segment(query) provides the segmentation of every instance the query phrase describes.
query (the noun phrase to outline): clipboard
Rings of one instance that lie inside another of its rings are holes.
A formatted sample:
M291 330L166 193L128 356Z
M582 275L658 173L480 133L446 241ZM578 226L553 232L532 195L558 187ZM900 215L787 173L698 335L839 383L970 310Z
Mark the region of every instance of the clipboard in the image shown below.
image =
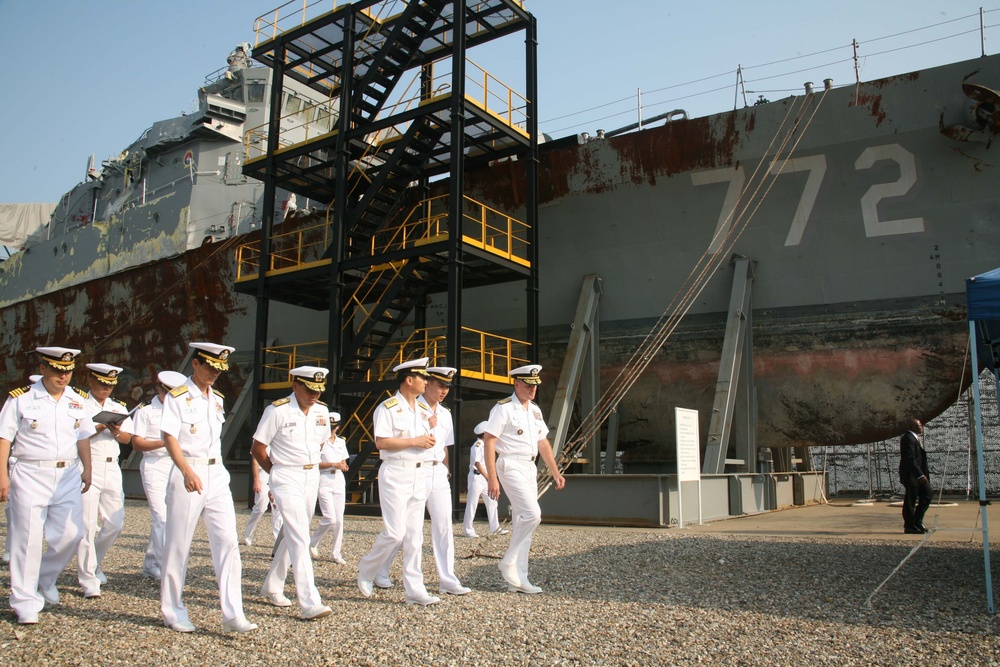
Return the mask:
M99 424L119 424L125 420L129 415L110 411L102 411L91 417L93 422Z

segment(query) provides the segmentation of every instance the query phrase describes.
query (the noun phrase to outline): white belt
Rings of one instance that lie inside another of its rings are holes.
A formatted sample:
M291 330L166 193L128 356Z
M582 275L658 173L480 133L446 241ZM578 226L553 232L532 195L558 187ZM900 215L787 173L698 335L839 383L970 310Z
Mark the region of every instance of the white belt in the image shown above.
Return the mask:
M302 465L282 464L276 463L272 464L272 470L274 467L306 470L311 470L317 467L318 464L306 464Z
M76 464L79 459L65 460L27 460L22 458L18 458L16 463L28 464L40 467L51 468L65 468Z
M210 465L221 464L222 461L220 457L214 457L210 458L186 458L186 461L191 465Z
M115 462L117 459L114 457L98 457L95 462L99 462L110 463Z
M419 468L424 465L431 465L432 462L415 461L392 459L384 459L381 463L392 467L415 468Z
M534 462L537 456L517 455L502 454L498 456L500 459L522 461L529 461Z

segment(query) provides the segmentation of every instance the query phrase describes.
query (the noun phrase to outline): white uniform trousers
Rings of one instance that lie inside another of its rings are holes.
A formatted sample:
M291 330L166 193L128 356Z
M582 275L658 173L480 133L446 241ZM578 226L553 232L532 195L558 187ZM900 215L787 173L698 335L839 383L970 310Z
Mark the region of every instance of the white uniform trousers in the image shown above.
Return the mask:
M426 508L431 520L431 526L433 553L439 577L439 586L443 589L453 589L459 587L461 583L455 574L454 553L454 542L451 515L452 506L451 491L447 469L440 461L437 465L429 466L425 462L422 468L427 489ZM378 575L388 577L391 563L399 549L397 549L391 558L382 565Z
M322 517L316 530L313 534L310 541L310 547L317 548L328 532L333 532L332 558L343 558L342 551L346 494L346 486L342 471L338 471L338 475L322 472L320 476L318 498Z
M258 475L261 491L255 494L254 503L244 533L244 540L251 540L258 524L266 511L270 502L269 495L269 474L261 469ZM278 537L282 524L280 512L276 507L272 505L271 510L272 533L274 540Z
M273 465L270 475L270 488L282 518L283 539L278 546L261 590L265 594L283 593L289 565L294 569L294 578L298 600L303 611L322 604L319 592L315 585L313 567L309 549L310 522L316 505L319 482L319 469L315 468L307 470L300 466Z
M541 512L537 497L537 467L533 461L505 459L501 456L497 462L496 469L499 481L510 502L512 517L512 525L509 546L500 564L506 566L515 563L522 582L528 582L528 560L533 533L541 521Z
M482 497L486 510L489 526L489 533L495 533L499 528L498 514L497 510L498 502L488 496L488 481L486 476L469 471L468 480L467 503L464 518L464 530L466 534L472 534L475 530L473 525L480 497Z
M142 568L144 573L162 572L166 517L166 490L170 472L174 464L170 456L143 456L140 466L140 474L151 517L150 534Z
M78 576L79 582L85 593L100 591L100 584L95 574L108 551L123 529L125 513L122 474L116 457L110 462L104 457L98 457L92 463L92 479L90 488L82 496L83 537L78 548ZM98 515L101 520L101 526L98 532Z
M185 490L183 475L176 466L171 469L166 492L167 514L161 588L161 609L165 625L190 621L182 596L193 537L199 518L203 519L208 533L208 540L219 591L223 622L244 617L241 586L242 566L238 546L238 533L228 470L220 464L211 465L199 464L191 466L200 479L203 487L201 494Z
M51 588L59 575L76 553L82 534L81 472L78 465L71 465L65 468L45 468L25 461L13 464L10 472L11 490L8 500L12 513L12 525L17 528L7 536L11 552L9 605L20 618L36 614L43 608L44 601L39 591ZM48 545L43 554L43 538Z
M10 554L10 550L9 537L11 533L11 518L12 514L10 501L5 504L6 533L3 551L4 560L9 560Z
M403 579L407 599L416 599L428 595L424 585L421 561L423 537L423 519L427 490L423 472L420 468L395 466L384 461L378 472L379 496L384 529L376 538L371 550L358 564L359 578L372 581L384 563L390 561L398 548L403 547Z

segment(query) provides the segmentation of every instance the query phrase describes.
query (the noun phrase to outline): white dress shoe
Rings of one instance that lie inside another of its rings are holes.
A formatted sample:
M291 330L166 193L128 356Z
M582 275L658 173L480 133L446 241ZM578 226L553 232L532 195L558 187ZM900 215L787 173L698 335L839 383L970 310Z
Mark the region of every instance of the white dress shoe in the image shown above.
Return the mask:
M96 578L102 585L107 584L107 577L99 567L95 574Z
M342 565L346 565L347 561L341 557L339 556L335 556L331 559L335 564Z
M380 588L388 589L393 587L393 583L390 577L386 576L377 576L374 580L374 585Z
M525 581L521 586L508 586L508 592L518 592L528 594L539 594L543 592L542 588L533 585Z
M519 588L521 585L521 581L517 569L516 564L508 564L500 563L498 567L503 578L510 587Z
M471 592L472 589L459 584L455 586L449 587L444 587L440 588L440 593L460 596L465 595Z
M244 545L249 547L253 545L253 539L249 537L245 537L243 541Z
M309 547L309 551L311 558L315 560L319 559L320 555L318 548L314 547Z
M426 594L413 598L408 598L405 600L406 604L426 606L432 605L440 602L440 598Z
M480 536L475 532L464 532L464 537L469 538L477 538Z
M194 632L197 628L189 621L180 620L176 622L167 626L171 629L178 632Z
M4 563L9 563L10 561L10 552L8 551L4 551L1 558Z
M35 624L39 623L38 614L26 614L18 617L18 623L24 625Z
M86 599L93 599L101 597L101 591L99 587L95 589L85 589L83 592L83 597Z
M305 620L315 620L323 618L332 614L332 610L330 607L322 605L317 605L301 611L300 617Z
M142 572L142 576L148 578L158 581L162 580L162 571L158 568L143 568Z
M262 591L261 594L268 600L271 605L278 607L288 607L292 605L292 601L281 592L275 593L266 593Z
M231 619L222 623L223 631L228 632L245 633L257 629L257 625L248 621L245 617L236 617L238 618Z
M511 532L507 529L499 529L497 530L492 532L491 534L496 535L505 535L510 533Z
M365 580L359 577L357 583L359 589L363 596L367 598L371 597L373 593L373 581Z
M53 586L45 590L39 590L39 592L47 603L52 605L56 605L60 604L60 596L55 584Z

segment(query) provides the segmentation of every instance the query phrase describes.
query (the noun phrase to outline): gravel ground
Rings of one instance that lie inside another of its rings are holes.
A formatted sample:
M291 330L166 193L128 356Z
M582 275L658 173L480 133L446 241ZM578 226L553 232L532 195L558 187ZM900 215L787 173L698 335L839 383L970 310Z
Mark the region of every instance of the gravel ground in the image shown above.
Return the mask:
M317 586L335 615L312 623L297 619L297 605L279 610L256 594L268 567L271 542L268 519L258 527L254 547L242 547L244 601L247 615L260 629L244 635L223 635L215 581L203 528L196 535L184 598L198 632L183 635L163 627L159 612L159 585L139 576L149 523L144 503L129 501L125 529L103 565L109 580L100 599L83 600L75 575L75 561L59 579L62 605L45 607L37 626L18 626L12 611L0 612L0 664L9 665L428 665L821 665L1000 665L1000 619L984 613L981 545L941 541L923 547L875 598L871 610L863 607L868 596L910 550L906 543L865 540L839 541L691 534L676 530L599 529L542 525L536 533L532 553L532 581L546 590L536 597L506 592L496 567L507 538L472 540L456 536L457 574L474 593L425 608L403 604L399 558L392 567L396 586L366 601L356 589L356 562L367 552L382 524L378 519L347 518L344 554L350 565L340 567L324 557L316 563ZM438 584L427 532L424 567L428 590L434 593ZM994 552L994 591L1000 590L1000 553ZM241 532L249 511L239 510ZM285 593L295 599L291 576Z

